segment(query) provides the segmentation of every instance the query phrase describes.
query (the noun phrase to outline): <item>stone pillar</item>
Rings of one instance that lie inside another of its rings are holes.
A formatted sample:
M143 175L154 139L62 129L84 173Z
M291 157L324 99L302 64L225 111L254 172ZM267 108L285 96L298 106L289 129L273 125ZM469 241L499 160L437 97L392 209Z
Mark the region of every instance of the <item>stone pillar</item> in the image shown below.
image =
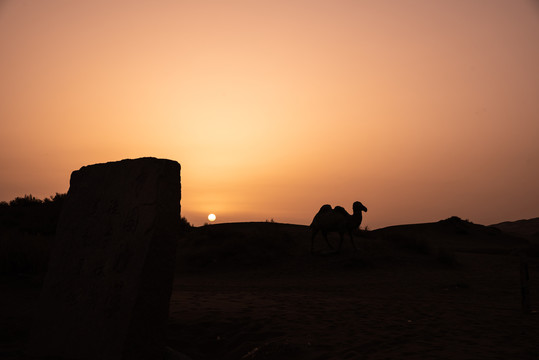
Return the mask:
M106 360L111 359L159 359L163 357L166 324L172 287L180 212L180 165L175 161L151 158L142 158L81 167L72 173L68 195L62 211L34 326L28 351L31 356L64 359Z

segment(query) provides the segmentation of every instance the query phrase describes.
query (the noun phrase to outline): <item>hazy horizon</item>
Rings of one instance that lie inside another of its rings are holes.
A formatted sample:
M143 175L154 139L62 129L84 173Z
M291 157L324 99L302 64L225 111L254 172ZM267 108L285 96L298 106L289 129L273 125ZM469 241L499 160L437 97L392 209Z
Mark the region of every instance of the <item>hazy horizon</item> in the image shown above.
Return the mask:
M182 166L182 215L196 225L202 225L213 212L219 222L272 220L307 225L322 204L341 205L349 211L357 199L369 209L362 224L374 228L400 224L427 222L455 216L482 224L539 217L539 11L537 0L425 1L230 1L107 1L77 2L58 0L42 2L0 0L0 202L29 194L42 198L68 191L70 172L90 164L149 156L177 160Z

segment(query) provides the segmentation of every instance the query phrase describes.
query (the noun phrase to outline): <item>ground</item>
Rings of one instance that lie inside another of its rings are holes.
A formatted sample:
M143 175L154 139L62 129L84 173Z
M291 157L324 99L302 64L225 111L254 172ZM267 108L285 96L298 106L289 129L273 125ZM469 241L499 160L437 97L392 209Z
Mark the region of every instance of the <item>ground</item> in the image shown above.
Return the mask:
M362 233L355 239L359 252L354 252L347 238L340 253L331 252L321 238L316 238L314 254L310 254L310 236L307 227L267 223L213 225L197 228L183 236L179 244L177 269L171 301L166 343L195 360L216 359L516 359L539 359L539 313L523 313L521 302L520 266L522 242L489 229L459 221L454 223L435 223L423 228L401 228ZM24 359L24 350L39 292L40 277L12 276L1 278L0 359ZM532 309L539 309L539 258L528 257ZM330 240L336 244L338 239L334 235Z

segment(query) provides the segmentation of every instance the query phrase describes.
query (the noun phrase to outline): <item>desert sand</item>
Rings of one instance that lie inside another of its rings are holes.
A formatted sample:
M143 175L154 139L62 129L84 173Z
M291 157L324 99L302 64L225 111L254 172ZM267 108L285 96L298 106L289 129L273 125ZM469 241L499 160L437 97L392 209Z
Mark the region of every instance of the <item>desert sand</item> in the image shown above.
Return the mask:
M307 226L272 223L217 224L194 228L181 236L178 248L176 273L170 307L167 343L194 360L219 359L538 359L539 355L539 313L523 313L521 303L520 267L522 248L532 255L526 241L491 228L453 218L435 223L403 226L362 232L354 240L359 251L354 251L347 237L339 254L329 249L321 237L315 238L315 253L310 253L310 234ZM40 277L6 276L2 278L0 353L1 359L25 359L25 343L31 326L40 285ZM532 310L539 308L539 258L528 256ZM334 234L329 238L334 245L338 244L338 236Z
M488 228L456 220L432 224L408 226L365 233L355 240L359 250L356 254L346 238L341 253L330 253L321 237L315 240L316 254L309 254L310 234L306 227L266 223L214 225L198 229L183 240L185 252L178 252L179 262L170 312L169 343L195 359L507 359L536 359L539 354L539 315L522 313L520 290L520 261L515 251L522 243ZM533 301L537 300L539 285L538 261L534 258L529 260ZM208 249L194 251L195 242ZM332 240L336 245L339 237L333 236Z

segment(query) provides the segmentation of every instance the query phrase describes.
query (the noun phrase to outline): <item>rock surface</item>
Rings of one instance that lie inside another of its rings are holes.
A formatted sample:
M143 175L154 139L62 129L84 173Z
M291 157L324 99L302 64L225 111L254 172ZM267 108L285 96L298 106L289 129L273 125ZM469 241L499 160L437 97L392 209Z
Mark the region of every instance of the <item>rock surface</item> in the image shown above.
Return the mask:
M164 336L171 295L180 211L180 165L175 161L151 158L141 158L82 167L72 173L68 195L59 221L56 238L41 296L39 310L29 344L29 354L33 356L66 359L163 359L165 349Z

